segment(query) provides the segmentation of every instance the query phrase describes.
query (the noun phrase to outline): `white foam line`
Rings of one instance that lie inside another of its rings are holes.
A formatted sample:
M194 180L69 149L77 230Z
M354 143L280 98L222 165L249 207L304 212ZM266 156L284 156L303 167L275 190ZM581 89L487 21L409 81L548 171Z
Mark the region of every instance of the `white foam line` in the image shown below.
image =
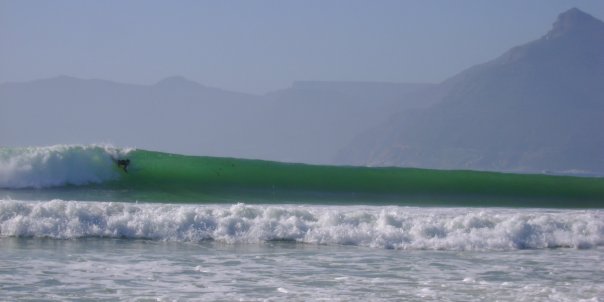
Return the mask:
M444 250L503 250L553 248L557 247L588 248L604 245L604 213L600 210L554 210L524 209L520 210L459 208L349 207L316 206L232 205L182 205L85 202L55 200L46 202L33 202L2 200L0 204L0 236L33 237L45 237L63 239L89 237L136 238L176 241L190 241L215 240L227 243L255 243L274 240L283 240L317 244L353 245L380 248Z

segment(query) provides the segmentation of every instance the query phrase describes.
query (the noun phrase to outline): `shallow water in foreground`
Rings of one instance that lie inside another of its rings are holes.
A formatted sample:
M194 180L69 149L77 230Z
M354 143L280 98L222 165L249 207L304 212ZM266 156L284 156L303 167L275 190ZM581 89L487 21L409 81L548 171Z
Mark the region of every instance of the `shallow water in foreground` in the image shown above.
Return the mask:
M293 242L269 242L253 244L228 244L211 241L197 243L95 238L59 240L53 239L0 237L0 292L5 300L33 299L54 300L99 300L172 301L195 300L213 301L302 300L329 300L342 301L357 300L456 301L599 301L604 295L604 251L603 247L581 250L567 248L502 251L440 251L379 249L354 246L305 244Z

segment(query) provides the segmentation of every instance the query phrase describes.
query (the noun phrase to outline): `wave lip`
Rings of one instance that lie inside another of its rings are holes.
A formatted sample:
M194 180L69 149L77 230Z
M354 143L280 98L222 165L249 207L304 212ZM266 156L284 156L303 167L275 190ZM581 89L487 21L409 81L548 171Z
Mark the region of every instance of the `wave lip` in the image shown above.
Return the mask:
M0 237L43 237L61 239L96 237L198 242L206 240L213 240L226 243L256 243L278 240L315 244L332 244L408 250L504 250L558 248L592 248L604 245L604 213L598 209L589 211L528 209L520 211L509 209L377 207L359 206L304 206L284 205L280 206L235 204L231 205L186 205L83 202L55 200L46 202L33 202L0 200Z
M119 174L112 163L112 159L126 154L131 150L125 149L121 150L110 146L92 145L85 146L77 145L57 145L46 147L8 148L0 148L0 188L12 189L29 188L43 188L70 185L83 185L101 182L118 178Z

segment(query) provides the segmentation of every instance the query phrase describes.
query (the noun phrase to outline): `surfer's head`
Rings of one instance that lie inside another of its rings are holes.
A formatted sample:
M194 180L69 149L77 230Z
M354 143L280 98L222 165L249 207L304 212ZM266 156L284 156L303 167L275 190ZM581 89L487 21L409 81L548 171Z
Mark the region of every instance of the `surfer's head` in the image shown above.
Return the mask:
M128 165L130 164L130 160L128 159L118 159L117 162L118 167L124 168L123 169L126 173L127 171Z

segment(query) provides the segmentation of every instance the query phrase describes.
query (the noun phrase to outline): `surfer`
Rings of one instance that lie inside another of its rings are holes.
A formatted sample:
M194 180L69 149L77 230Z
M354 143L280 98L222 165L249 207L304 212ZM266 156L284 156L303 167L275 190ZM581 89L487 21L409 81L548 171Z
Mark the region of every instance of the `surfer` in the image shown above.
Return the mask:
M116 162L117 166L122 168L126 173L128 173L127 169L130 163L130 160L128 159L117 159Z

